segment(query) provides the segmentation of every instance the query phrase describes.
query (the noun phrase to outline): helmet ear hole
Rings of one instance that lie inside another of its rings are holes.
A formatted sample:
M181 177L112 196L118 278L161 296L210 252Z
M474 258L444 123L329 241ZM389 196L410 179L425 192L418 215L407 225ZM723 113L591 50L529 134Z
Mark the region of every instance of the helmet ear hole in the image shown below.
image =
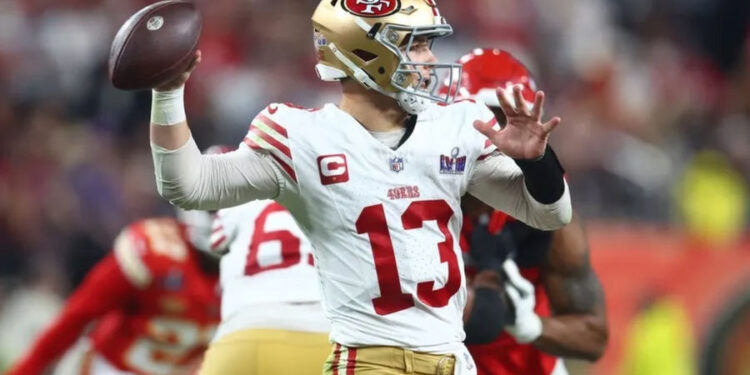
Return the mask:
M361 59L365 62L368 62L374 60L378 56L370 52L360 49L356 49L352 51L353 54Z

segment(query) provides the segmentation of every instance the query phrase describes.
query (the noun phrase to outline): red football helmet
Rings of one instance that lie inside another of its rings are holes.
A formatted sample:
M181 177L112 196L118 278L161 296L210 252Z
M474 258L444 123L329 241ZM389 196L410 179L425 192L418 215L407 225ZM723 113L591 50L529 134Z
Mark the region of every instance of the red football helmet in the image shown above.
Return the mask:
M509 90L516 84L522 85L522 95L528 102L533 103L536 90L536 86L530 73L526 67L509 53L499 49L476 49L460 58L459 62L463 65L463 71L458 92L457 99L472 99L482 102L491 107L499 107L499 103L495 92L496 88L504 88ZM443 92L450 90L445 83L442 89ZM455 86L451 90L456 90Z

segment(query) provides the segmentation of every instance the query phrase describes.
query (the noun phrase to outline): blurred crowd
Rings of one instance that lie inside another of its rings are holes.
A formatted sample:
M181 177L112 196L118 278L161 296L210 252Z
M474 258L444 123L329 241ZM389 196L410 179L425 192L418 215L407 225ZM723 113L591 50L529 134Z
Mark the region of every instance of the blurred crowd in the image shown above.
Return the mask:
M454 36L435 45L439 59L454 60L474 47L496 47L511 50L535 72L538 86L549 94L548 114L560 115L564 121L551 140L565 165L576 209L589 220L603 220L661 227L681 227L712 243L741 239L748 230L750 159L750 1L739 0L441 0L441 10L456 31ZM112 88L106 75L110 41L124 20L150 0L1 0L0 5L0 280L0 302L20 285L27 290L43 289L63 296L108 249L113 238L126 223L140 217L170 214L170 206L156 195L148 142L150 92L123 92ZM201 147L214 143L239 144L251 117L269 102L282 101L312 107L337 99L338 86L317 81L313 68L314 56L309 18L317 0L197 0L205 21L201 42L203 61L189 85L186 104L193 131Z

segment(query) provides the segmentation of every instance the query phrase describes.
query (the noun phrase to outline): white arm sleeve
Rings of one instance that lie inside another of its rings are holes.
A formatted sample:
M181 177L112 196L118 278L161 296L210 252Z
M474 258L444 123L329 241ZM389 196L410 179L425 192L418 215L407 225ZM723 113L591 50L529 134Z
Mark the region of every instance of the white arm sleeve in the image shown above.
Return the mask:
M274 163L263 154L254 152L242 143L237 151L218 155L202 155L192 137L186 144L175 150L169 150L151 143L157 186L159 194L176 206L186 209L215 210L238 205L252 200L273 198L279 195L283 181Z
M511 158L504 155L495 155L477 163L470 180L468 190L470 194L494 208L504 212L535 228L543 230L556 230L569 223L572 217L572 208L567 182L562 197L556 202L549 204L540 203L533 198L526 188L522 171Z

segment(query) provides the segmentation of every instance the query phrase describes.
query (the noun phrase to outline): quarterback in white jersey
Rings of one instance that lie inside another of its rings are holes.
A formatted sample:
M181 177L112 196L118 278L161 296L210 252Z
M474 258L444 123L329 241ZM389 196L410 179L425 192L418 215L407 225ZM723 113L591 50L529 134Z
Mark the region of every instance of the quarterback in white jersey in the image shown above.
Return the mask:
M462 221L460 198L468 192L521 215L534 222L533 205L506 192L514 190L523 193L523 179L512 179L521 172L511 158L494 154L495 148L480 132L461 124L494 121L494 116L486 106L466 101L446 106L434 106L420 114L409 138L395 150L383 144L335 105L327 105L319 110L308 110L274 103L256 117L244 142L249 149L268 152L283 172L282 188L276 200L288 207L314 245L319 263L325 304L332 322L332 340L345 346L373 345L407 347L420 351L446 350L446 343L462 342L464 335L460 321L466 293L458 235ZM507 186L485 184L498 176L508 177Z
M497 97L508 120L502 130L488 107L469 101L451 104L451 94L439 95L438 71L447 71L449 84L460 77L460 64L439 64L430 49L432 40L452 33L433 0L322 0L312 18L319 63L316 69L321 79L341 82L343 95L339 105L330 104L316 111L272 103L254 119L248 135L237 152L215 156L201 156L190 134L182 102L182 88L201 55L184 75L154 90L151 125L152 150L159 192L174 204L189 208L223 208L258 199L272 198L287 207L313 245L325 306L331 322L331 338L336 345L323 370L332 374L475 373L475 367L463 346L462 313L466 292L458 239L461 216L459 201L467 193L535 227L547 230L559 229L571 220L570 196L554 153L546 152L548 134L560 123L559 117L542 123L543 93L537 91L533 108L527 108L517 88L510 99L500 90Z
M225 253L222 257L220 274L222 290L221 322L201 368L201 374L240 374L312 375L320 373L320 368L330 349L328 338L330 326L321 303L320 285L314 266L312 247L288 211L277 202L270 200L260 200L217 211L211 238L211 247L214 252ZM262 357L277 355L282 357L287 353L295 353L295 361L268 361L258 360L260 352Z

